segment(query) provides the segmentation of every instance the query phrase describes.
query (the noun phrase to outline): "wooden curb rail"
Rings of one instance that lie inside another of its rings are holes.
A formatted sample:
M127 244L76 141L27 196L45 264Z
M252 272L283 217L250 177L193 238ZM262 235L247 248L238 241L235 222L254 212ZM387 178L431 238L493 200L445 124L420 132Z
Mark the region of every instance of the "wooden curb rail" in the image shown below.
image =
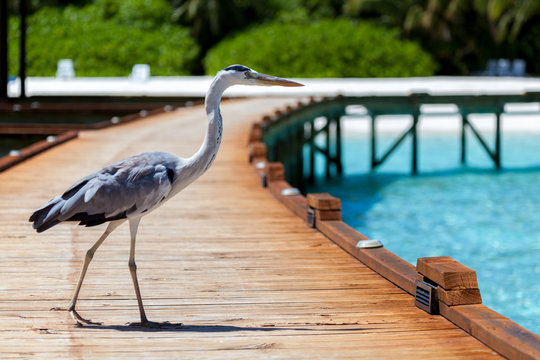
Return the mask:
M465 331L505 357L512 359L540 359L540 337L482 304L480 292L474 271L449 257L419 258L416 267L382 247L374 247L362 248L361 243L370 240L342 221L340 200L328 194L308 194L306 198L285 181L285 172L282 163L267 161L266 146L262 141L262 127L269 123L279 121L279 116L287 114L302 106L309 106L316 103L312 98L309 105L298 103L297 108L290 107L274 113L278 116L264 116L261 121L252 125L248 140L249 160L264 186L282 203L294 213L361 262L414 297L417 306L433 314L440 314ZM426 308L417 303L422 299L424 288L430 289L429 294L425 299L429 303Z
M28 146L20 150L18 155L14 155L10 154L0 158L0 172L1 172L27 159L51 148L57 145L59 145L77 137L78 133L75 131L67 131L60 135L43 140Z
M18 155L7 155L0 158L0 172L18 164L44 151L78 137L78 131L85 130L96 130L120 124L124 124L153 115L173 111L175 107L169 105L151 110L142 110L138 112L120 117L114 117L108 120L90 124L20 124L4 123L0 124L0 134L29 134L56 135L28 146L20 150Z
M164 112L168 112L174 110L175 107L169 105L157 108L150 110L140 110L140 111L122 116L114 116L110 119L88 124L44 123L0 123L0 134L41 134L46 135L57 134L61 134L68 131L94 130L101 129L114 125L123 124L146 117Z

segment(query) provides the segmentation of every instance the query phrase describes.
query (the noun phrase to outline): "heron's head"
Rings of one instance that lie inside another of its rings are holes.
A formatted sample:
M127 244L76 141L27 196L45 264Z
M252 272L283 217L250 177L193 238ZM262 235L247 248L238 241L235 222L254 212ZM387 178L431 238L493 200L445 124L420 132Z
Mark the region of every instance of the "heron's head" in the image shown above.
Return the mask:
M229 81L235 84L250 85L278 86L293 87L303 86L303 84L265 74L259 73L243 65L232 65L220 71L222 77L227 77Z

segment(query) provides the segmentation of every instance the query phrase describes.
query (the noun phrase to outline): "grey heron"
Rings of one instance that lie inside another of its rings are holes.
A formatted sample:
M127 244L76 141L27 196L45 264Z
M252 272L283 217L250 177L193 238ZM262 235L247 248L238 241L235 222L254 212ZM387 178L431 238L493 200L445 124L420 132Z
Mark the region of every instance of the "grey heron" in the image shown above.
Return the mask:
M260 73L242 65L232 65L218 72L207 92L205 99L205 108L208 120L206 135L202 144L197 152L189 158L180 158L172 154L163 152L148 152L133 156L108 166L85 177L74 184L61 195L54 198L33 213L29 219L38 233L42 232L62 222L75 221L88 227L108 222L107 228L94 245L87 251L79 278L72 298L67 308L72 318L78 325L87 324L99 324L83 318L75 309L78 296L88 267L96 251L110 233L127 220L129 224L131 243L130 241L129 267L139 308L141 326L153 326L158 323L149 322L145 313L137 278L135 258L135 246L137 230L142 217L153 211L202 175L212 164L220 146L222 135L222 119L219 106L223 92L230 86L239 84L250 85L276 85L290 87L303 85L296 82Z

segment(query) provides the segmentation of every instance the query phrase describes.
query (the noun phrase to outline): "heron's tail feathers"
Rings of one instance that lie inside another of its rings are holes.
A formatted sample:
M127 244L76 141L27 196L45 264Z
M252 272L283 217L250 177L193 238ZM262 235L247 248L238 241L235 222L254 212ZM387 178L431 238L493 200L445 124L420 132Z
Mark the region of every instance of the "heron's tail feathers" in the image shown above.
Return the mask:
M99 209L92 208L91 201L93 197L99 190L101 184L98 182L97 184L89 182L89 176L75 184L60 196L53 199L45 205L37 210L30 216L29 221L33 223L33 227L38 232L42 232L50 228L63 221L78 221L79 225L90 226L94 226L102 224L109 221L118 220L127 218L127 213L137 210L134 204L132 208L122 211L107 213Z
M48 229L61 222L58 218L61 209L64 202L65 202L61 197L57 197L49 202L44 206L38 209L30 216L29 221L33 223L33 228L39 233L44 231Z
M57 197L51 200L45 205L38 209L30 216L29 221L33 223L33 228L37 230L38 233L46 230L61 222L69 219L75 212L77 205L85 195L83 189L88 182L89 176L76 183L60 196Z

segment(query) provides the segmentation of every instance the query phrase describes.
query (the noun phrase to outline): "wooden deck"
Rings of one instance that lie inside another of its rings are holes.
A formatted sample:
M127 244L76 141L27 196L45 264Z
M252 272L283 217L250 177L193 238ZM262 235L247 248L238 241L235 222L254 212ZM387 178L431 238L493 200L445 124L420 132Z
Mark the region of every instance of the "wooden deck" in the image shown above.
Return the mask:
M153 150L169 151L182 156L192 155L202 141L206 124L203 107L186 108L104 130L81 132L78 138L39 155L0 174L0 358L157 358L232 359L275 358L362 359L385 358L481 359L500 358L495 352L441 316L432 316L415 307L412 297L353 258L316 230L309 228L262 187L247 159L246 143L250 124L262 114L288 102L282 99L231 100L222 105L225 126L223 144L215 164L201 179L142 221L138 236L137 257L139 279L148 316L153 321L184 322L182 329L148 330L126 327L125 322L138 320L138 310L127 265L129 241L127 226L123 226L110 236L96 254L83 285L78 306L81 315L105 323L101 326L76 327L67 312L49 311L51 307L66 306L74 288L85 252L101 234L103 227L89 228L62 224L42 234L35 234L27 220L30 212L91 171L132 154Z

